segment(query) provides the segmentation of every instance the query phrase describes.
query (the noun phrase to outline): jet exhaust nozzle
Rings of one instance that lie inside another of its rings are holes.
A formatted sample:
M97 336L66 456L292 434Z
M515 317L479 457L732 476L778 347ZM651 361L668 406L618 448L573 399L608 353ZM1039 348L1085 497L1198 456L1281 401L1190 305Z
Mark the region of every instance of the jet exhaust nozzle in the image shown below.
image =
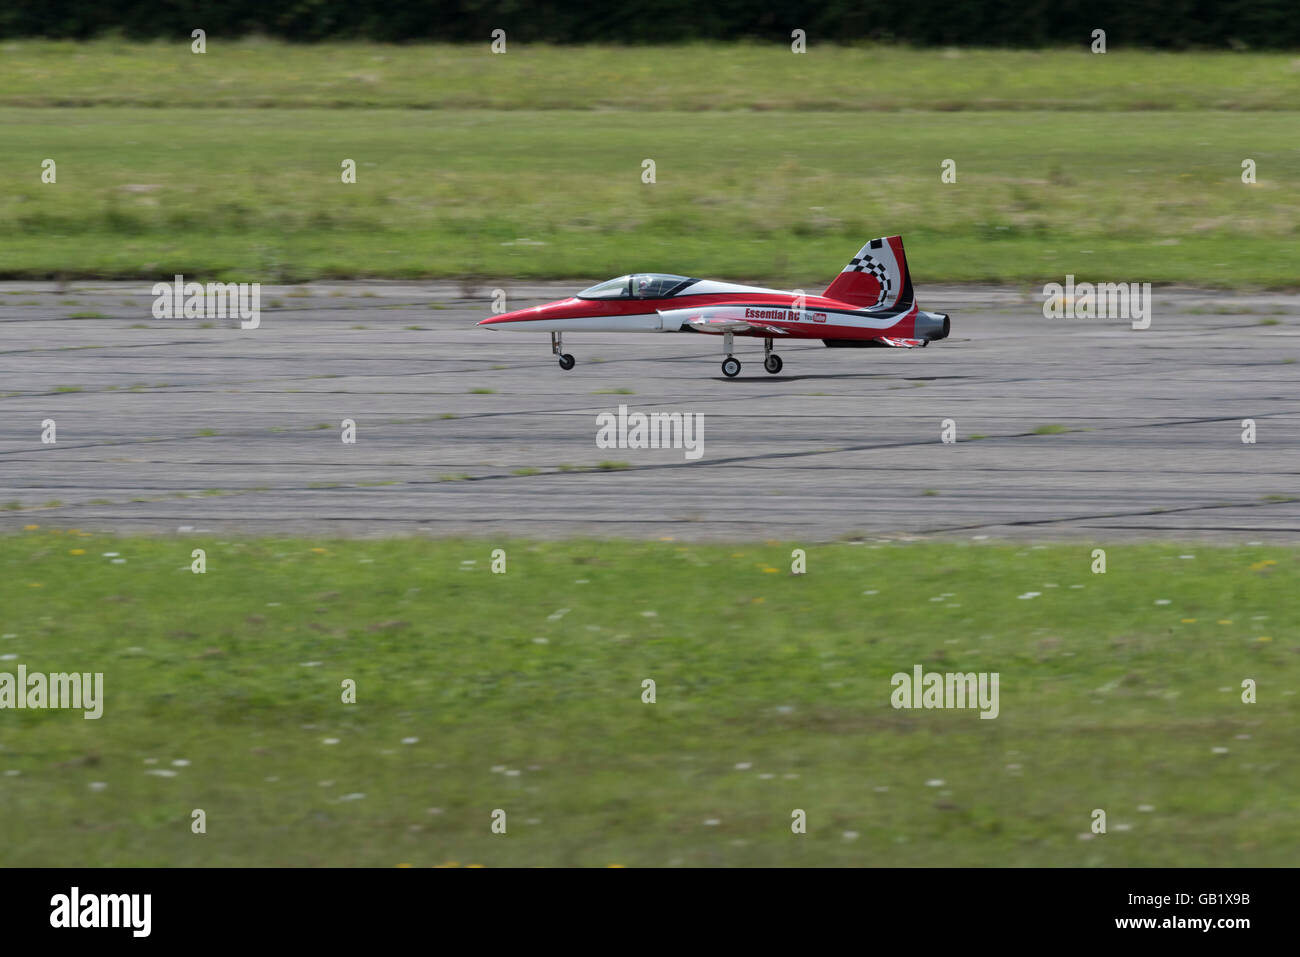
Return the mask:
M915 337L933 341L943 339L949 336L951 328L951 320L949 314L931 313L922 311L917 314L915 321Z

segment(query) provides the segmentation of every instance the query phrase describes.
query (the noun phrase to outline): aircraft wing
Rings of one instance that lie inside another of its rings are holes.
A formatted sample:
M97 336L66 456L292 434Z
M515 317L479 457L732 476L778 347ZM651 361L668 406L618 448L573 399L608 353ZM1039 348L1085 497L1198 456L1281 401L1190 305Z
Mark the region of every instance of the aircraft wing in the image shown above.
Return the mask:
M766 336L784 336L789 334L786 330L769 324L738 318L735 314L742 311L733 307L715 307L702 309L659 310L663 329L689 327L695 331L713 334L757 332Z
M719 334L729 332L736 333L741 332L758 331L768 335L788 335L787 331L777 327L745 320L718 318L699 317L685 321L687 325L699 332Z

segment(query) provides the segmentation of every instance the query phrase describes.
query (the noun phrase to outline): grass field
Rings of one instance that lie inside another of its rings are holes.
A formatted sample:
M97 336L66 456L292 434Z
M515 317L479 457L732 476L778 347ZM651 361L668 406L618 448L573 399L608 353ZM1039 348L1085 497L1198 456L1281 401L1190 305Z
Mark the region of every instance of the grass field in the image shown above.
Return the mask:
M1296 114L922 113L847 122L843 114L500 112L71 109L51 111L0 109L0 178L23 184L0 199L0 278L74 275L157 278L175 273L268 281L367 276L605 277L643 269L766 281L828 282L866 238L898 231L905 235L917 281L1090 279L1294 285L1300 218L1300 155L1293 147ZM1262 181L1251 187L1239 182L1241 156L1255 158ZM40 157L57 157L58 184L40 184ZM357 162L357 184L339 182L344 157ZM940 184L941 162L956 160L958 183ZM656 184L640 181L645 157L656 162Z
M1293 287L1300 236L1300 156L1295 149L1300 60L1285 55L944 51L826 48L802 56L755 46L606 49L513 48L505 57L462 47L212 45L205 57L158 44L31 42L0 46L6 82L0 96L0 278L188 276L263 281L361 277L602 278L637 269L815 286L828 281L867 237L904 233L916 281L993 280L1040 284L1064 278ZM1258 183L1241 183L1242 159L1256 161ZM344 158L357 162L357 183L339 180ZM57 163L57 183L40 182L45 158ZM941 183L941 164L956 162L957 183ZM644 159L655 160L656 183L641 182Z
M509 45L506 55L492 55L488 43L470 45L288 44L264 40L226 41L210 36L206 55L191 54L188 37L172 43L11 41L0 45L0 105L39 107L70 106L368 108L527 110L758 110L867 112L905 110L1296 110L1300 97L1300 57L1293 53L1163 53L1113 49L1105 55L1090 54L1085 43L1074 49L1031 51L961 49L925 50L870 45L845 47L812 43L807 54L794 56L786 45L710 44L641 47Z
M1290 628L1300 610L1294 549L1142 546L1109 549L1107 575L1091 575L1089 546L832 545L810 549L806 575L790 575L791 544L728 546L604 543L120 539L36 527L0 539L0 671L103 671L106 703L98 722L71 711L0 711L0 863L8 865L675 865L1293 865L1300 777L1296 728L1300 649ZM889 676L919 663L929 670L1000 673L1000 717L982 721L974 711L893 710ZM1094 808L1108 811L1108 833L1086 838ZM207 549L207 574L189 572L192 548ZM494 547L507 550L507 574L489 572ZM1242 679L1258 681L1258 704L1241 702ZM808 834L790 833L793 809L807 812ZM207 812L207 834L191 834L192 809ZM507 834L490 833L491 812L507 811ZM341 682L356 680L357 704L341 703ZM643 680L656 681L657 702L641 703Z

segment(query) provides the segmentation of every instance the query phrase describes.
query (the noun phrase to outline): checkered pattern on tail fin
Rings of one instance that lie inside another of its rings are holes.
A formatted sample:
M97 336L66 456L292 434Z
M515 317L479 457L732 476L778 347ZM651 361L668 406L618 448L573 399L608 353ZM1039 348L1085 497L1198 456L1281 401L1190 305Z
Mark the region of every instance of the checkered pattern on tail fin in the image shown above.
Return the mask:
M867 309L911 306L913 297L901 237L894 236L871 240L854 256L823 294L827 297Z
M877 260L869 254L863 253L854 257L844 271L849 272L855 271L868 273L876 278L880 286L880 301L887 301L892 290L892 280L884 263Z

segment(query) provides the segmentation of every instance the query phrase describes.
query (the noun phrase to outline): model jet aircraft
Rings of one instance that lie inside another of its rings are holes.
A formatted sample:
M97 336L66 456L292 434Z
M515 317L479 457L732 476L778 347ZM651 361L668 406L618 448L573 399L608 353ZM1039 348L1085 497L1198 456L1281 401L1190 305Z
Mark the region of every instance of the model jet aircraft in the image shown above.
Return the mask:
M742 366L733 354L733 336L764 338L764 370L775 375L783 369L782 359L772 351L774 339L821 339L827 347L919 347L950 335L950 316L918 309L900 236L892 236L868 241L821 296L666 274L631 274L600 283L570 298L486 318L477 323L490 328L551 333L552 350L564 371L574 368L574 357L562 351L563 332L697 332L723 336L723 375L735 378Z

